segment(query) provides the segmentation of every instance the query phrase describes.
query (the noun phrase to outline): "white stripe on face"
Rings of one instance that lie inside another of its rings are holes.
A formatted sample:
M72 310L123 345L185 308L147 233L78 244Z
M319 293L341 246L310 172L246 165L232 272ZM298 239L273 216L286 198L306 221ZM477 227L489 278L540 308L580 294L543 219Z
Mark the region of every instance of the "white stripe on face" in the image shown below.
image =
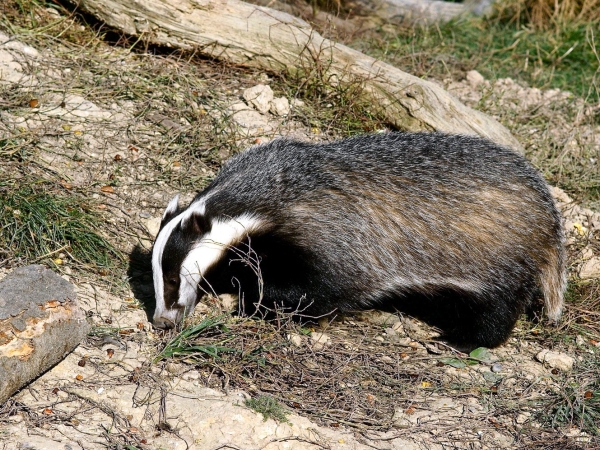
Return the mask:
M191 206L167 223L159 233L154 244L152 256L152 264L153 278L155 293L156 305L153 320L164 316L166 309L164 294L164 284L162 266L162 258L165 246L175 227L184 219L195 213L204 214L205 210L206 197L190 205Z
M211 231L200 240L188 254L182 265L180 276L181 280L178 305L185 307L186 311L190 311L197 299L197 287L206 271L220 260L230 247L240 242L251 232L260 228L265 223L255 216L243 215L237 218L224 221L218 220L212 223Z

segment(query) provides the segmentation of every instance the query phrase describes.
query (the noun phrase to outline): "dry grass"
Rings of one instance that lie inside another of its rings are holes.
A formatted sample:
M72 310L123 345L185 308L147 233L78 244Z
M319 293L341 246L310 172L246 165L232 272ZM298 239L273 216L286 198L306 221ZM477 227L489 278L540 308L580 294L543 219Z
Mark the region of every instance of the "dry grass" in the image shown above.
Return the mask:
M531 26L538 29L545 29L562 26L566 24L596 23L600 22L600 0L508 0L495 2L494 7L496 17L501 20L514 23L518 26Z
M218 389L238 388L247 392L255 399L267 396L291 411L307 416L319 423L334 428L348 425L372 440L386 436L406 436L427 432L435 442L451 446L471 439L468 430L479 430L483 433L492 433L497 430L512 436L519 448L578 448L577 440L555 434L555 430L576 426L588 433L587 442L591 445L599 444L596 418L600 413L597 380L598 359L584 357L576 372L565 374L555 370L549 378L533 380L521 366L523 361L507 355L524 351L518 344L512 344L507 353L496 350L486 351L486 359L500 356L504 370L499 374L489 371L490 363L472 364L468 356L422 336L410 345L398 343L407 335L392 332L390 325L379 325L350 316L330 322L324 330L315 324L302 326L283 317L273 322L251 319L209 315L200 321L194 319L176 338L163 341L172 356L157 366L162 367L167 361L180 363L189 371L197 373L202 384ZM560 348L565 345L543 327L522 321L516 334L516 342L536 343L537 348ZM461 416L460 427L456 425L456 413L474 404L482 404L484 408ZM323 347L315 343L314 336L323 331L330 338ZM517 426L514 418L527 413L527 422ZM463 367L456 369L451 361L470 361ZM203 330L190 338L188 331L199 327ZM177 341L177 352L171 345ZM583 347L577 354L585 355Z

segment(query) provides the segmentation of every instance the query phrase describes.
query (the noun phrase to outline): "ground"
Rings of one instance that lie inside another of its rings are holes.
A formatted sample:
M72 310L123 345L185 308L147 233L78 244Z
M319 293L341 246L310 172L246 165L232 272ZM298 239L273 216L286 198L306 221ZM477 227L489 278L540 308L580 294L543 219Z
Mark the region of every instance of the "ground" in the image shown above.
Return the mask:
M299 99L300 93L272 75L228 66L183 55L170 56L153 50L137 51L95 39L92 48L55 38L42 49L33 35L0 36L0 159L0 187L5 195L26 185L38 185L58 195L76 198L98 216L98 232L116 247L114 264L103 269L74 256L69 246L38 258L76 286L79 301L93 327L91 334L70 356L0 406L0 433L3 448L103 448L288 449L598 448L599 393L598 374L600 349L595 278L600 277L600 213L583 207L558 188L551 189L565 218L569 249L570 296L565 317L558 327L523 318L506 345L467 356L436 340L435 330L409 317L374 311L302 327L285 319L275 323L231 317L225 298L203 306L189 320L190 337L174 343L175 335L159 335L150 327L151 280L145 256L165 205L178 192L187 201L212 178L224 160L244 147L284 135L318 142L360 131L355 123L339 121L335 92ZM600 147L600 127L582 119L596 110L567 92L530 89L507 79L491 82L471 71L459 79L436 80L464 102L512 123L511 129L527 144L527 156L540 166L534 143L560 142L564 158L581 158L594 166ZM243 93L259 84L272 87L275 99L286 98L290 107L261 108ZM255 412L245 401L270 396L287 410L283 415ZM26 259L12 258L1 265L2 274ZM384 127L372 119L363 120L364 129Z

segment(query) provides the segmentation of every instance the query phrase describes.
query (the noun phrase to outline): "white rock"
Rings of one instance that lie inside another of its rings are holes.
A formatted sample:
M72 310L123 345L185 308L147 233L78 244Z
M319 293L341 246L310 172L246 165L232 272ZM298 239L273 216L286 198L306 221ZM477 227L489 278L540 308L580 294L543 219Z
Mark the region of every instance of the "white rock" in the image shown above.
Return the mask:
M329 343L330 339L329 335L319 332L312 332L310 336L310 341L311 345L314 350L320 350L323 348Z
M287 335L287 339L295 346L297 347L301 347L302 345L302 336L298 334L294 333Z
M411 347L412 339L408 337L400 339L397 342L398 345L405 347Z
M238 102L229 106L228 110L231 112L234 112L246 110L251 110L251 109L246 103L242 102Z
M269 123L267 117L257 111L251 110L242 110L234 113L232 116L233 121L239 125L243 128L247 130L248 133L253 133L263 131L270 131Z
M600 257L594 257L584 262L584 263L581 267L579 273L579 277L582 279L587 279L600 278Z
M562 371L568 371L572 369L575 360L570 356L563 353L546 350L542 350L535 357L539 362L544 363L553 368L558 369Z
M284 97L274 98L271 103L270 110L274 115L281 116L287 116L290 112L290 105L288 100Z
M270 108L274 96L273 92L270 87L262 84L246 89L243 93L243 97L248 103L250 105L257 109L260 112L264 114L268 112Z
M502 364L500 363L494 363L491 367L491 371L495 373L502 372L503 368Z
M572 200L565 191L557 187L551 186L549 186L549 189L553 197L557 200L562 203L570 203L574 202Z
M477 71L476 70L472 70L467 72L466 77L467 80L472 87L476 87L483 83L485 80L483 76Z
M161 218L159 217L154 217L156 218L151 218L144 221L143 222L144 225L148 231L148 232L152 237L156 237L158 234L160 227L161 222Z

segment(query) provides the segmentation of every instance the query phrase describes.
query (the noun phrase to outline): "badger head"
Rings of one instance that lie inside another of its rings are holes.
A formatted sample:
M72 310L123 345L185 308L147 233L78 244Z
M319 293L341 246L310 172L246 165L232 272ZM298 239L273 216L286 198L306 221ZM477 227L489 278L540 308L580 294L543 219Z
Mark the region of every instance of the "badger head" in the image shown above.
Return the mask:
M220 215L209 215L206 211L206 197L193 201L188 208L181 210L178 205L179 196L175 196L168 205L163 216L160 230L153 247L152 256L152 265L156 304L153 320L154 327L165 329L174 327L187 314L191 313L200 298L205 292L198 287L208 271L227 255L227 250L247 237L248 233L260 226L262 221L250 214L245 214L235 217ZM208 292L216 295L218 292Z

